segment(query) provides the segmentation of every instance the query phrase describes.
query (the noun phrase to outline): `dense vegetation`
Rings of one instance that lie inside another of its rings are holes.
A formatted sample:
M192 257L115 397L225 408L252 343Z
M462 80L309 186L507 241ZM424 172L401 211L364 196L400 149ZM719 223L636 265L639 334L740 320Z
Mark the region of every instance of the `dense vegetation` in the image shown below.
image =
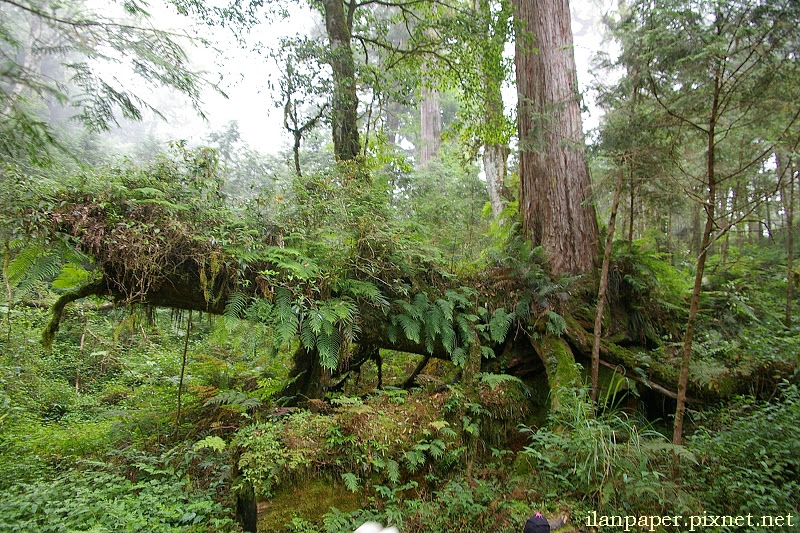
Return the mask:
M531 72L548 65L570 79L571 34L544 37L536 62L523 23L567 16L556 6L542 19L528 2L309 2L325 28L271 53L284 66L276 99L294 144L275 156L248 147L235 122L206 134L207 146L125 135L126 119L142 119L152 106L98 63L132 63L132 74L182 92L197 106L205 80L191 70L179 34L151 29L145 6L126 1L118 19L97 16L84 4L0 0L0 213L3 254L0 330L0 531L256 531L268 531L345 533L368 520L395 525L404 533L453 531L519 532L533 509L570 518L564 531L598 528L589 516L778 517L789 530L800 520L800 387L800 330L793 290L800 281L794 244L798 130L797 4L793 1L633 2L608 21L608 34L620 44L620 57L600 59L598 68L621 72L615 82L594 86L606 114L598 131L584 144L573 84L544 95ZM283 15L256 2L213 9L194 1L169 4L197 24L232 28L241 45L254 48L258 21ZM515 42L520 103L516 116L503 109L500 88L514 77L503 48ZM590 231L558 232L577 204ZM591 174L590 191L573 171Z

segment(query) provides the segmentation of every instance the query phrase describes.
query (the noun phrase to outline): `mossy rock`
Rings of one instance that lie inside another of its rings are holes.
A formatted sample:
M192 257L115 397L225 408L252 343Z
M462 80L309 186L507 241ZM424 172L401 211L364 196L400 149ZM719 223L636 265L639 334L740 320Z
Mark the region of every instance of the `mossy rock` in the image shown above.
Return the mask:
M360 494L348 491L342 486L323 479L318 478L308 480L299 485L279 490L272 498L258 502L258 531L269 532L277 532L283 530L293 517L297 516L313 524L321 524L323 515L330 511L333 506L344 513L359 509L362 503Z

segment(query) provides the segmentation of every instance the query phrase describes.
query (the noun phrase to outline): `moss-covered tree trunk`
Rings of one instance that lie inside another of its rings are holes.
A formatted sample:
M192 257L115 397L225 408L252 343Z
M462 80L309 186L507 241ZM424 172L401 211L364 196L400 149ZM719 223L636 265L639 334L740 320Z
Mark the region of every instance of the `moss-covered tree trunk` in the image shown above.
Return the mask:
M340 160L353 160L360 154L360 146L357 122L358 99L357 95L355 65L351 43L352 13L356 6L355 2L347 3L348 11L345 11L345 5L342 0L322 0L326 29L330 45L330 61L333 77L332 112L331 118L335 157Z
M293 366L288 376L289 382L280 393L286 405L297 405L306 401L323 398L329 385L329 373L325 371L320 363L317 351L307 349L301 346L295 352L293 358Z
M532 345L545 366L550 393L551 407L553 412L568 408L575 398L574 390L580 386L580 379L573 352L563 337L548 334L538 339L532 339Z

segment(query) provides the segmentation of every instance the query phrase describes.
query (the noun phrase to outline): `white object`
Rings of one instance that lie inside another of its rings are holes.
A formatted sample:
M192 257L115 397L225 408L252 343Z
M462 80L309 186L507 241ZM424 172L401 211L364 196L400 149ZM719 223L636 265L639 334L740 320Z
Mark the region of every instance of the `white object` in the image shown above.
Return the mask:
M376 522L366 522L355 530L354 533L381 533L383 529L382 525Z
M385 528L380 524L376 522L366 522L354 531L354 533L399 533L399 530L393 526Z

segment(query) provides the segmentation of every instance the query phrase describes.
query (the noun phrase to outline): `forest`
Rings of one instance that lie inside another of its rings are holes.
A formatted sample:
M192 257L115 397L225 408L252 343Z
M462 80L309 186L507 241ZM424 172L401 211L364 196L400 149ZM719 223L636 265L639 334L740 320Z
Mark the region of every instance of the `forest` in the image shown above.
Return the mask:
M800 284L795 207L800 195L800 2L796 0L628 0L583 2L599 15L589 22L566 0L166 0L0 0L0 532L212 532L349 533L371 520L405 533L521 533L529 516L541 511L558 531L800 531L800 324L794 291ZM256 61L274 67L258 96L276 110L264 127L283 131L283 140L265 149L235 118L214 126L208 101L234 89L224 70L245 81L257 71ZM576 63L573 28L590 25L599 33L591 68ZM224 53L213 68L200 67L194 57ZM280 26L300 29L274 37Z

